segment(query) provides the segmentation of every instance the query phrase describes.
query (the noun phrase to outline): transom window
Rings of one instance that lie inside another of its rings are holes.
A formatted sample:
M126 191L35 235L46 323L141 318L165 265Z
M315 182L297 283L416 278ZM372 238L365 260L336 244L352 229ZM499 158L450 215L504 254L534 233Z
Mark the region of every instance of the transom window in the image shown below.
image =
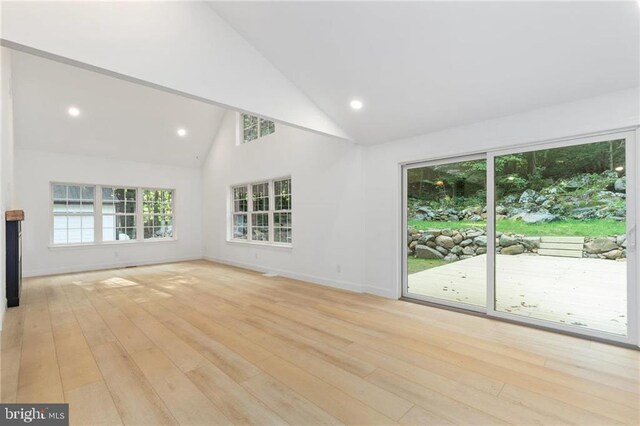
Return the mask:
M240 123L242 138L241 143L247 143L275 132L275 123L272 121L248 114L240 114Z
M231 227L231 240L287 244L292 244L292 217L291 178L286 178L268 181L252 183L240 186L231 187L232 204Z
M52 183L52 232L51 241L53 245L85 244L108 242L135 241L174 238L174 221L173 190L163 189L148 189L129 187Z

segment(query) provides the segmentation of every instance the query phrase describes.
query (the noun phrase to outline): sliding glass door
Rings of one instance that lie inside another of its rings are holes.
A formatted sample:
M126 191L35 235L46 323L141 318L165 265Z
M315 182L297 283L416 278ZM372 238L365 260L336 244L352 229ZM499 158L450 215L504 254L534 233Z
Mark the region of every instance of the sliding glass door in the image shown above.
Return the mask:
M407 296L427 301L474 310L484 311L486 300L486 281L487 247L486 224L487 213L486 192L486 159L484 155L414 165L406 169L406 187L405 211L407 216L406 257L406 279L405 292Z
M403 296L439 304L483 312L487 315L578 334L627 343L637 342L637 297L635 245L635 150L633 132L562 141L488 153L484 155L408 165L404 167Z

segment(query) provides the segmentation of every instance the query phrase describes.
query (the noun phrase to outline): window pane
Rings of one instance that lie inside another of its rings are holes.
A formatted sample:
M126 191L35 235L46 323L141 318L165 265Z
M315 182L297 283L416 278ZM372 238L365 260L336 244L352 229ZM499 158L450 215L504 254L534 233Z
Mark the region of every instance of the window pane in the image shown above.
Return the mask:
M255 184L252 186L253 200L253 211L265 211L269 210L269 183L262 183L260 184Z
M94 197L95 187L91 186L86 186L82 187L82 199L84 200L93 201Z
M246 239L247 237L248 224L247 219L247 215L245 214L233 215L233 238L238 239Z
M80 200L69 200L67 206L68 211L78 213L82 212L82 205Z
M273 121L272 121L261 119L260 122L260 137L265 136L275 132L275 125Z
M275 242L284 243L289 243L289 245L292 241L291 233L291 228L275 228L274 231L274 240Z
M247 114L242 114L243 120L243 128L249 128L247 127L257 126L258 122L258 117Z
M81 198L81 190L80 186L68 186L68 198L71 200L80 200Z
M252 126L254 127L245 128L243 134L244 132L244 143L246 143L254 140L258 138L258 127L256 126Z
M113 201L114 199L113 188L111 188L103 187L102 191L102 195L103 201Z
M103 226L103 241L115 241L115 235L116 237L115 229L111 227L105 228Z
M94 229L92 228L86 228L88 229L83 228L82 231L82 242L93 242L94 240Z
M68 232L68 243L72 244L73 243L81 243L82 241L82 233L81 229L69 229Z
M53 184L53 195L54 199L52 207L52 211L54 215L53 222L53 244L60 244L90 242L94 242L94 206L95 186L69 185Z
M69 216L68 219L68 226L70 229L73 228L81 228L81 217L79 216Z
M67 198L67 186L65 185L60 185L56 184L54 185L53 186L53 198L56 200L66 200ZM65 238L66 240L66 235Z
M67 212L67 204L66 200L55 200L54 203L53 207L53 211L54 213L63 212Z
M66 229L62 230L54 230L53 239L53 243L56 244L66 244L67 242L67 233Z
M269 237L269 215L265 213L261 213L257 214L252 214L252 239L256 241L268 241Z
M81 219L81 224L83 229L88 228L94 229L94 217L92 216L82 216Z
M67 217L65 216L55 216L54 219L54 229L57 230L66 230L67 228Z

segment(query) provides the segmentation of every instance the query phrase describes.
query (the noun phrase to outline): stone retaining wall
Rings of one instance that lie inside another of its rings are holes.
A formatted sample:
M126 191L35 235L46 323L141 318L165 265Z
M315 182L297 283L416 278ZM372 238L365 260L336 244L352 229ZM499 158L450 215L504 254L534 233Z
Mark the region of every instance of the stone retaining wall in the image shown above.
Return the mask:
M445 229L432 229L420 231L413 229L408 229L408 255L424 259L440 259L449 262L470 258L487 252L487 241L486 230L479 228L468 228L459 230ZM586 238L583 250L583 257L616 260L626 258L626 236L619 236L596 238ZM497 233L496 242L496 252L506 255L517 255L525 253L537 254L540 247L541 237L535 237L509 233Z

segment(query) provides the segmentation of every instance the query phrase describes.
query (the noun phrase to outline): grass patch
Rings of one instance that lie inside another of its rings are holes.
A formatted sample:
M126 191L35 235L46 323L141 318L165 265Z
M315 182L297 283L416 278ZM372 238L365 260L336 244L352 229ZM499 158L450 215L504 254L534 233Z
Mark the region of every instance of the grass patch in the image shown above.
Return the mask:
M591 220L565 219L565 220L535 224L528 224L522 221L508 220L496 221L496 227L498 232L508 232L533 236L574 236L597 237L621 235L626 233L626 223L607 219ZM486 222L478 222L420 221L410 220L409 226L420 230L433 229L458 229L474 227L485 228Z
M425 270L437 267L447 263L446 261L439 259L424 259L416 258L412 256L408 256L408 274L411 274Z

